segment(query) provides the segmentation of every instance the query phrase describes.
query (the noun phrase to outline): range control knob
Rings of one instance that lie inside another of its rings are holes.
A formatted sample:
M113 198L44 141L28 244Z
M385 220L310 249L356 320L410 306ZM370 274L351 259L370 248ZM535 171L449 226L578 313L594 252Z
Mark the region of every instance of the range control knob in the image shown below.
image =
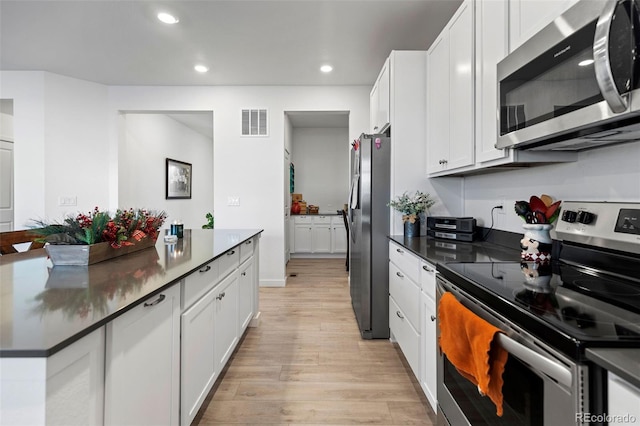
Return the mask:
M566 222L573 223L575 222L577 218L577 213L574 211L566 210L562 212L562 220Z
M580 223L585 224L589 224L593 222L595 218L595 214L585 211L578 211L576 220Z

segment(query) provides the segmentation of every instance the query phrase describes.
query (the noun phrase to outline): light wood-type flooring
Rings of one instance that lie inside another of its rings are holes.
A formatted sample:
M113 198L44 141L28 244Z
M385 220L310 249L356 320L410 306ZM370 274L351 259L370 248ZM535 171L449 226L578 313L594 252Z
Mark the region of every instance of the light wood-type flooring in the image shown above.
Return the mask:
M374 424L379 425L435 425L435 416L397 345L387 340L361 340L350 301L347 273L344 266L344 259L291 259L287 268L289 279L285 288L260 288L261 325L248 329L224 372L194 421L195 425L231 424L312 425Z

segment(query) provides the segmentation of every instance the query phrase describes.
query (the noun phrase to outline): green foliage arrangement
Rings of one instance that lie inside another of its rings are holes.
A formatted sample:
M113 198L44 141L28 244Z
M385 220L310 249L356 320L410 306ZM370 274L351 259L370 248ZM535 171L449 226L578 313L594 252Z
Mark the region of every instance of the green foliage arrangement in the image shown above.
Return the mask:
M214 218L212 213L207 213L206 215L207 223L203 225L202 224L202 229L213 229L214 227Z
M426 211L436 203L429 193L424 193L420 191L416 191L412 197L405 191L402 195L393 200L388 203L389 206L405 215L414 216Z
M158 235L158 231L166 219L166 215L164 211L157 212L140 209L117 210L113 216L107 211L101 211L97 207L87 214L81 213L74 217L68 217L61 223L49 223L39 220L33 221L32 232L41 236L37 241L53 244L89 245L108 241L113 248L118 248L122 246L132 245L146 237L156 240Z

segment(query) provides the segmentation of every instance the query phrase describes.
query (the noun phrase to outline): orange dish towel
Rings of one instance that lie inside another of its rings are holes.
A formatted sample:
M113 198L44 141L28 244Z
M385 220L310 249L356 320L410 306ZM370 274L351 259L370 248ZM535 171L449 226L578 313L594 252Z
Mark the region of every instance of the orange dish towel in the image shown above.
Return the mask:
M483 395L487 395L496 406L496 414L501 417L503 413L502 376L508 356L508 352L496 343L492 345L494 338L500 330L476 315L460 303L452 294L447 292L442 297L439 303L438 312L440 323L440 349L461 374L475 385Z

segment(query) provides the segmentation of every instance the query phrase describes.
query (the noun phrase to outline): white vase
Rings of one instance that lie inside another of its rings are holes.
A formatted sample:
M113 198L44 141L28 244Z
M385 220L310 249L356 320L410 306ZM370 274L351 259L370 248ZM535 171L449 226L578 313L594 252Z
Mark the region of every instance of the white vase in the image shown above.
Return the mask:
M525 231L524 235L520 242L521 248L521 258L524 260L543 261L547 261L551 260L552 240L550 232L553 227L553 224L523 224L523 228Z

